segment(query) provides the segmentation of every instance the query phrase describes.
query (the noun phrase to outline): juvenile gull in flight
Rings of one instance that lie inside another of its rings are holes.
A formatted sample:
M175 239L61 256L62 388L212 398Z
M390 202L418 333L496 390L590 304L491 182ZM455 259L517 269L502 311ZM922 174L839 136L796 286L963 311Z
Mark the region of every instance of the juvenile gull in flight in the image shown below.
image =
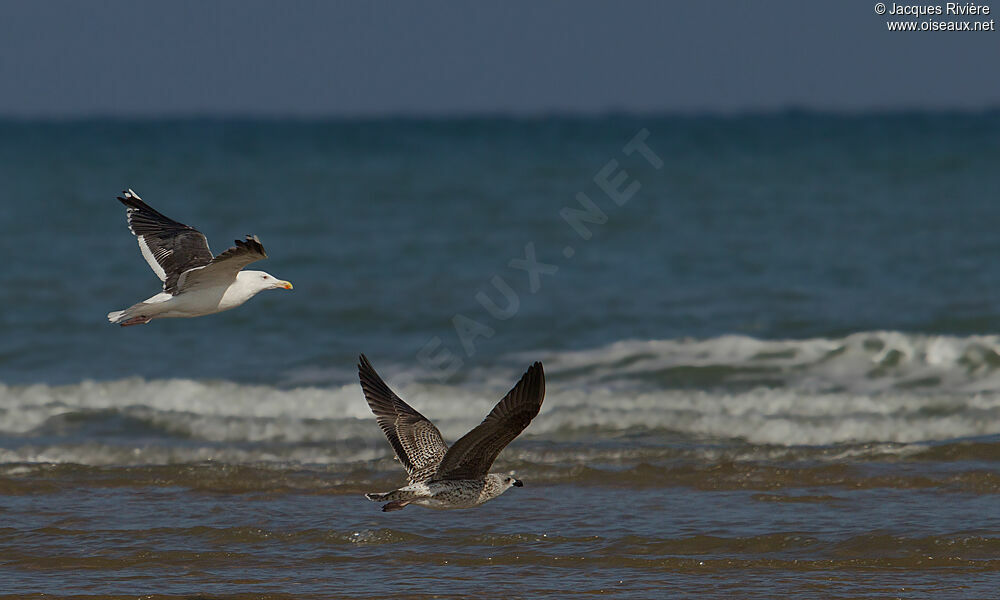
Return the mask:
M370 501L387 501L382 511L399 510L411 503L437 509L467 508L479 505L499 496L512 486L523 487L522 482L510 476L488 472L500 452L525 429L540 410L545 390L543 366L535 361L520 380L492 410L482 423L463 436L449 449L437 428L427 419L397 396L378 375L363 353L359 363L359 378L367 401L400 462L409 473L408 485L390 492L365 494Z
M245 241L235 240L236 245L214 257L205 236L193 228L175 221L161 214L143 202L130 188L117 198L127 207L127 220L130 231L136 236L142 254L151 268L163 283L162 292L124 310L108 313L109 321L122 326L141 325L157 318L184 317L195 317L219 312L239 306L261 291L276 288L293 289L290 282L280 280L262 271L243 271L244 266L267 257L263 247L256 236L247 235Z

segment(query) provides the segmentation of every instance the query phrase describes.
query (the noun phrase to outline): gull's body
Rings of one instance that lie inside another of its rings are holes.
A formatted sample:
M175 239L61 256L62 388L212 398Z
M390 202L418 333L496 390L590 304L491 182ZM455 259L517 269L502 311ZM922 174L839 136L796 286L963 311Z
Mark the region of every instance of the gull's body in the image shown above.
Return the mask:
M264 281L264 271L240 271L232 281L223 281L216 285L205 286L185 291L183 295L173 295L163 291L124 311L117 311L109 314L109 319L114 320L113 315L130 311L134 313L138 310L150 320L154 318L187 318L207 315L231 309L240 306L259 292L270 287L260 288L253 279Z
M484 421L449 448L434 425L392 392L376 372L366 357L361 355L359 365L359 376L365 397L380 426L393 448L397 458L409 474L409 484L391 492L366 494L371 501L386 501L382 511L399 510L412 503L430 508L443 509L467 508L479 505L499 496L511 487L522 487L522 482L511 476L488 472L500 451L523 431L539 412L544 396L544 373L541 363L534 363L510 392L497 404Z
M366 494L367 498L373 501L388 501L382 511L398 510L411 503L435 509L454 509L475 507L499 496L512 486L519 487L523 485L520 481L509 476L497 474L487 474L483 478L477 479L445 480L433 482L424 482L412 483L391 492Z
M148 206L132 190L126 190L119 199L127 208L127 219L130 231L135 235L143 256L151 268L163 283L163 291L122 311L108 313L108 321L125 326L144 324L155 318L189 318L225 311L241 305L261 291L268 289L293 289L289 282L280 280L262 271L243 271L244 266L267 257L258 237L249 235L243 241L235 240L235 246L216 256L212 254L205 236L195 229L168 218Z

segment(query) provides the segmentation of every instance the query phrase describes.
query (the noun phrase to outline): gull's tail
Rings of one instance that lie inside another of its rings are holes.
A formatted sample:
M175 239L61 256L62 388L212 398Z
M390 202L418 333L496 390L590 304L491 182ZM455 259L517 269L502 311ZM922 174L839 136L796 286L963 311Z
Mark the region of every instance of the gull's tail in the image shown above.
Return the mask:
M111 323L120 325L124 327L127 326L143 324L147 323L151 320L152 316L147 309L149 305L143 301L126 309L108 313L107 318Z
M404 508L417 497L414 493L401 489L383 493L369 493L365 494L366 498L373 502L390 501L382 507L382 512L390 512Z

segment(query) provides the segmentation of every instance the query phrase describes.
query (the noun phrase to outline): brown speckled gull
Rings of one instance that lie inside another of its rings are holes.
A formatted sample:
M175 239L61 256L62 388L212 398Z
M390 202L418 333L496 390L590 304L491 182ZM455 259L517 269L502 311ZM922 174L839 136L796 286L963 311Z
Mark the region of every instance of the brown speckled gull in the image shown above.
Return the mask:
M525 429L539 412L545 393L544 373L541 362L535 362L481 423L461 438L449 449L438 430L431 422L396 395L379 376L363 353L359 359L359 378L366 400L399 460L409 475L408 485L390 492L365 494L371 501L386 501L382 511L400 510L411 503L437 509L467 508L479 505L500 495L511 487L522 487L522 482L511 476L488 472L500 452Z

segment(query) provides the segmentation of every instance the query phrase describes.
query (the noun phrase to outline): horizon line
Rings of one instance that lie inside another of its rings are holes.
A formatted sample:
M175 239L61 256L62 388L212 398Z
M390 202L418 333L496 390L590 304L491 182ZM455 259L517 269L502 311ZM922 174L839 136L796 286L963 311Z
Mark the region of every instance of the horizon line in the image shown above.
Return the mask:
M943 114L981 116L1000 112L1000 102L978 106L952 106L930 107L923 106L830 108L792 105L780 107L751 107L736 109L707 108L703 109L623 110L451 110L429 111L340 112L250 111L225 111L209 110L142 112L110 112L100 111L73 113L0 112L0 122L63 122L108 121L128 122L147 121L314 121L340 122L503 120L524 121L565 120L594 120L618 118L729 118L789 116L793 115L839 117L890 116Z

